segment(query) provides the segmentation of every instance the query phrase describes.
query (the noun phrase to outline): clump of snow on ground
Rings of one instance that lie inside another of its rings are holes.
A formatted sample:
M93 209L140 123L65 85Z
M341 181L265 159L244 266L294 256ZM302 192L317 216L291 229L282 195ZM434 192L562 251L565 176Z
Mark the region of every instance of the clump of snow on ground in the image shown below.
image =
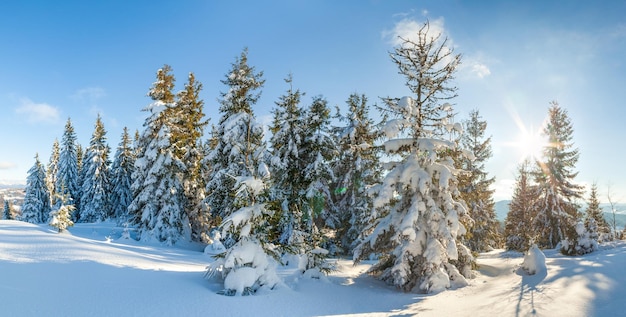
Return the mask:
M204 250L204 254L214 256L225 252L226 250L225 246L223 244L220 239L221 239L221 234L220 232L216 230L213 234Z
M527 274L534 275L538 273L545 273L547 270L546 262L546 258L543 252L538 248L535 243L526 253L524 257L524 260L522 264L522 268Z
M224 284L225 289L235 291L235 294L243 294L245 289L253 287L258 277L256 269L251 267L239 267L241 268L234 269L225 277Z

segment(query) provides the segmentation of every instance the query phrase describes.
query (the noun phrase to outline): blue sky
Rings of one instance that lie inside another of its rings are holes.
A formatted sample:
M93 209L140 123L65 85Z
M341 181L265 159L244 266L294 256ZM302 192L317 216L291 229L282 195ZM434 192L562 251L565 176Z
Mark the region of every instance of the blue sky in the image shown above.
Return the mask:
M427 19L449 39L456 52L464 56L455 81L459 95L454 102L458 120L464 120L471 109L478 109L488 124L487 133L493 136L493 156L487 165L488 172L496 177L496 200L508 198L512 190L516 166L525 152L520 145L522 130L539 130L551 101L556 100L568 111L573 123L575 146L581 151L577 181L584 184L598 183L603 201L610 185L613 200L626 200L626 170L623 166L622 122L626 114L624 81L626 48L626 1L616 1L221 1L0 1L0 110L0 133L2 140L0 155L0 182L23 182L36 152L47 164L54 139L61 137L65 122L70 116L82 145L87 145L98 113L102 116L111 148L117 147L123 126L140 130L146 114L140 110L151 101L145 96L155 77L156 70L164 64L172 65L177 79L177 90L182 88L190 71L205 85L201 95L206 104L205 113L216 123L219 118L217 98L226 89L220 81L244 47L249 47L249 63L262 71L267 82L255 111L260 118L269 122L271 108L288 87L282 80L292 72L295 86L307 94L302 100L307 105L313 96L324 95L332 106L343 106L352 92L365 93L372 104L387 96L399 97L410 94L388 55L398 34L406 34Z

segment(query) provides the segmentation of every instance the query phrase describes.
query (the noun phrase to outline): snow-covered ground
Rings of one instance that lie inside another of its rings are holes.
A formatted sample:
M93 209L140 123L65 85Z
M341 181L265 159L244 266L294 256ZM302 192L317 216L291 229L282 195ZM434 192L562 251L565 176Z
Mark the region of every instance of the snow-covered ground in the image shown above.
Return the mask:
M204 268L212 259L202 253L202 247L195 245L168 247L147 244L120 238L122 229L110 223L75 225L69 233L57 234L52 228L3 219L0 223L0 314L4 316L413 316L625 316L622 300L626 297L626 243L620 242L602 246L600 251L578 257L565 257L552 250L545 251L547 270L528 276L520 267L523 260L521 253L497 251L481 254L478 261L480 268L470 286L433 295L404 294L362 273L369 267L367 263L353 266L351 261L338 260L338 271L321 280L298 277L292 269L284 268L279 271L285 283L274 290L251 296L228 297L216 294L221 288L220 283L203 279Z

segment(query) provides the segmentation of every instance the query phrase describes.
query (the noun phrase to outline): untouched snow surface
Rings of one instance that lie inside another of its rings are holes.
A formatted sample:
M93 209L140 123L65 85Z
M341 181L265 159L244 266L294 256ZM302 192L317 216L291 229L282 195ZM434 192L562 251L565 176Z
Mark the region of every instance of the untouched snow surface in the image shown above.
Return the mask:
M338 270L326 278L312 279L297 275L293 268L280 268L279 273L285 282L275 289L250 296L223 296L215 293L223 288L221 283L203 279L204 270L212 258L204 254L200 245L168 247L120 238L123 230L111 223L80 224L59 235L52 227L2 220L0 226L0 294L3 316L386 316L619 316L625 314L622 301L626 296L626 242L601 245L599 251L579 257L564 257L555 250L545 250L547 271L528 276L520 267L524 259L522 253L497 251L481 254L478 260L480 268L469 286L432 295L408 294L400 292L363 273L369 267L368 263L352 266L352 261L338 260Z

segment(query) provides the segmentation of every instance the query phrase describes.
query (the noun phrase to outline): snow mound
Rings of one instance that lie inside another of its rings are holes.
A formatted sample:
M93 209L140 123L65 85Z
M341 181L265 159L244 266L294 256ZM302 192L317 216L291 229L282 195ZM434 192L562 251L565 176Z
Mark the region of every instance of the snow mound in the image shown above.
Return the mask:
M225 246L223 245L221 241L217 240L216 240L206 246L204 250L204 254L209 255L211 256L220 254L225 252L226 250Z
M547 272L546 258L543 252L538 248L535 243L527 252L524 257L522 265L522 269L527 273L531 275L539 274Z
M234 269L227 275L224 281L224 285L225 289L229 290L233 290L237 294L245 294L244 290L252 288L256 282L258 277L256 269L251 267L239 267L241 268Z

